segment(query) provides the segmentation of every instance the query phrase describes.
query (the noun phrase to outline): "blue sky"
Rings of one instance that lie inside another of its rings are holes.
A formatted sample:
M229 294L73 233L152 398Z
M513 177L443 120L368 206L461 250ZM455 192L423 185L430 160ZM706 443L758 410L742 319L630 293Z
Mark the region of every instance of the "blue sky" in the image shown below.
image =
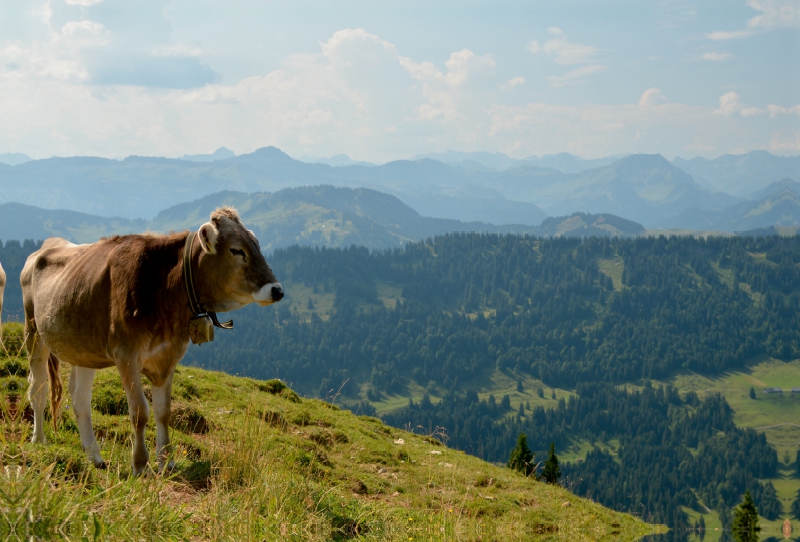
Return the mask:
M673 1L451 2L306 2L170 0L17 0L0 4L0 152L22 152L35 157L82 155L116 157L134 154L174 156L210 152L223 145L239 154L272 144L294 156L348 154L355 159L379 162L443 150L503 152L517 158L568 151L588 158L632 152L662 153L667 157L715 156L764 149L777 154L800 154L800 0Z

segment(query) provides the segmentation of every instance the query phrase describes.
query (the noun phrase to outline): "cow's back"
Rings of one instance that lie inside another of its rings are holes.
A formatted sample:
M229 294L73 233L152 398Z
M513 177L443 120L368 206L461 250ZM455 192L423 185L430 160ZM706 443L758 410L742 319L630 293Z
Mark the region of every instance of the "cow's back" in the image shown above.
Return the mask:
M20 276L26 317L26 327L32 327L54 354L64 359L88 366L103 367L113 364L108 355L108 339L111 323L111 293L108 261L115 245L104 239L94 244L75 245L61 238L50 238L44 242L41 248L29 256Z

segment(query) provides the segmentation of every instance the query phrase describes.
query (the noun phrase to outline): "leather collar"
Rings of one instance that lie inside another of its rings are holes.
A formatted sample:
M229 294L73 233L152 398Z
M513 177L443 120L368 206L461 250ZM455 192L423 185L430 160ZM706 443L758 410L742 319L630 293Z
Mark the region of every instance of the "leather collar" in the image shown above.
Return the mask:
M192 230L187 237L184 253L183 262L183 270L184 280L193 317L207 315L211 320L214 326L223 329L233 329L233 320L224 323L220 323L215 312L211 311L205 311L199 304L194 286L191 265L191 255L195 237L198 234Z

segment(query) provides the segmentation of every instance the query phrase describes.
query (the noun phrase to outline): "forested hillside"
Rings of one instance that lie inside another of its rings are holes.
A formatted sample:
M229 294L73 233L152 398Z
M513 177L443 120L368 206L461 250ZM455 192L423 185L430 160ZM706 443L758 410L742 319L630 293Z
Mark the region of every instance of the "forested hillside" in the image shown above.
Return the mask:
M406 249L372 253L363 248L335 249L292 248L275 251L270 261L279 279L288 287L288 300L271 311L255 307L235 313L236 333L221 333L213 348L191 348L188 355L194 363L255 376L279 376L311 395L347 383L342 392L350 396L399 392L412 383L449 389L477 388L496 369L537 378L549 386L571 388L584 381L626 382L644 378L664 378L684 368L712 374L737 367L761 355L787 360L800 357L797 333L800 310L800 249L795 238L641 238L633 240L589 239L540 239L516 236L457 234L409 245Z

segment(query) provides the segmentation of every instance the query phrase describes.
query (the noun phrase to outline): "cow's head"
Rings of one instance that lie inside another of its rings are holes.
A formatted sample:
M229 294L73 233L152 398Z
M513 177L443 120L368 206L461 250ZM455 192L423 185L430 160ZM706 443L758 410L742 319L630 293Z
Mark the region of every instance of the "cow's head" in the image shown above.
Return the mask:
M232 208L222 207L213 212L209 221L201 226L198 231L199 244L203 248L199 261L199 273L195 280L197 284L198 300L205 310L217 312L228 312L242 307L254 301L263 306L280 301L284 295L283 289L264 258L255 235L243 225L236 211Z

